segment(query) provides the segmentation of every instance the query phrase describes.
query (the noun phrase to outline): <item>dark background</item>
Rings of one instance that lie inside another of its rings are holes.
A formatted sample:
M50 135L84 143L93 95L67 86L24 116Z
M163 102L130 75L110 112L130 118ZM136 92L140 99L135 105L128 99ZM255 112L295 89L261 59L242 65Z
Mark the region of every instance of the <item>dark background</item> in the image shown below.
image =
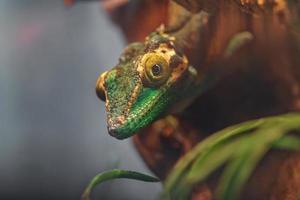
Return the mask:
M99 172L116 167L150 173L136 153L130 140L119 141L107 135L104 104L97 99L94 89L96 79L100 73L116 64L119 55L125 44L119 31L109 20L98 2L90 3L80 3L70 8L64 7L62 0L0 0L0 148L0 200L29 199L52 199L79 199L84 188L92 177ZM93 193L93 199L142 200L155 199L160 192L160 184L146 183L127 180L118 180L100 185Z

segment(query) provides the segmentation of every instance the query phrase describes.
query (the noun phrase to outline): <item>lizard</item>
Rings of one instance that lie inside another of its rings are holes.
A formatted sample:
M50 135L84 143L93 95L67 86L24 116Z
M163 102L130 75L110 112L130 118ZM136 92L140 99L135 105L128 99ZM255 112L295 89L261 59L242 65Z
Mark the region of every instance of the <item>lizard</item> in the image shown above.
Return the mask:
M160 116L164 114L182 110L201 93L202 83L202 78L194 67L189 64L188 59L183 52L183 48L185 48L184 40L182 34L187 34L180 31L170 34L166 32L163 26L146 38L145 43L134 43L129 45L124 51L119 60L119 64L111 70L105 72L98 78L96 86L96 92L99 98L106 102L108 129L109 134L119 139L124 139L129 137L158 118ZM193 17L185 26L193 26L196 30L205 23L207 17L207 13L202 13ZM175 34L181 34L181 41L175 38L179 37ZM172 104L177 101L176 105Z

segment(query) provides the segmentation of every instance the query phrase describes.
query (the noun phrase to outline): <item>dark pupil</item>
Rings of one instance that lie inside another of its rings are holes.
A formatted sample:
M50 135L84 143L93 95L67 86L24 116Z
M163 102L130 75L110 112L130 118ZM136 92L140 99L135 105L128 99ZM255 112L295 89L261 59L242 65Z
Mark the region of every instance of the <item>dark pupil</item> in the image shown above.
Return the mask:
M155 76L159 75L161 71L161 66L158 64L156 64L152 66L152 74Z

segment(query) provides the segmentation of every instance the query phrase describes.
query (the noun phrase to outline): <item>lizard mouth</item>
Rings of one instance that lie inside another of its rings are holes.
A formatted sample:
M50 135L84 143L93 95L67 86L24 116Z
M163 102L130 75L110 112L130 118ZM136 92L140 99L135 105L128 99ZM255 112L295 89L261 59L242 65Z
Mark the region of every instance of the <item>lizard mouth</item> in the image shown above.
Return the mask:
M115 138L120 140L125 139L129 137L131 137L124 134L121 134L122 127L121 126L119 127L113 127L109 126L107 127L108 131L109 135L110 135Z
M108 124L107 128L109 135L116 138L117 139L121 139L119 140L125 139L135 134L139 129L137 125L134 120L125 120L125 116L113 117L112 118L108 116Z
M109 126L107 127L109 135L119 140L122 140L130 137L133 134L128 134L128 132L124 132L123 130L125 129L121 127L111 127Z
M125 136L124 135L124 131L122 131L124 128L125 121L125 117L124 116L121 116L117 117L112 117L114 118L108 117L108 127L107 125L108 132L110 135L118 139L124 139L127 137Z
M119 134L118 133L118 128L114 127L107 126L109 127L107 127L109 135L111 135L113 137L118 138Z
M117 139L118 134L117 133L117 129L115 128L109 127L108 125L107 130L108 128L108 132L112 137L116 137Z

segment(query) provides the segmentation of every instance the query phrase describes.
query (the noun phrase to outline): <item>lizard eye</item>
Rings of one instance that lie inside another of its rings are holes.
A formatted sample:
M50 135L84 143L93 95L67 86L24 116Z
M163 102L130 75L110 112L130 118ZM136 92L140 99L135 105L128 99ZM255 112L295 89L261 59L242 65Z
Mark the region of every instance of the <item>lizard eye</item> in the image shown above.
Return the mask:
M147 86L152 87L156 87L161 85L165 83L168 79L170 75L170 69L168 64L166 60L162 56L152 53L146 56L144 63L144 72L143 83Z
M104 84L104 79L107 72L105 72L99 76L96 82L96 93L99 99L103 100L101 101L106 101L105 91Z
M158 64L154 64L151 69L153 75L155 76L159 76L161 72L161 66Z

